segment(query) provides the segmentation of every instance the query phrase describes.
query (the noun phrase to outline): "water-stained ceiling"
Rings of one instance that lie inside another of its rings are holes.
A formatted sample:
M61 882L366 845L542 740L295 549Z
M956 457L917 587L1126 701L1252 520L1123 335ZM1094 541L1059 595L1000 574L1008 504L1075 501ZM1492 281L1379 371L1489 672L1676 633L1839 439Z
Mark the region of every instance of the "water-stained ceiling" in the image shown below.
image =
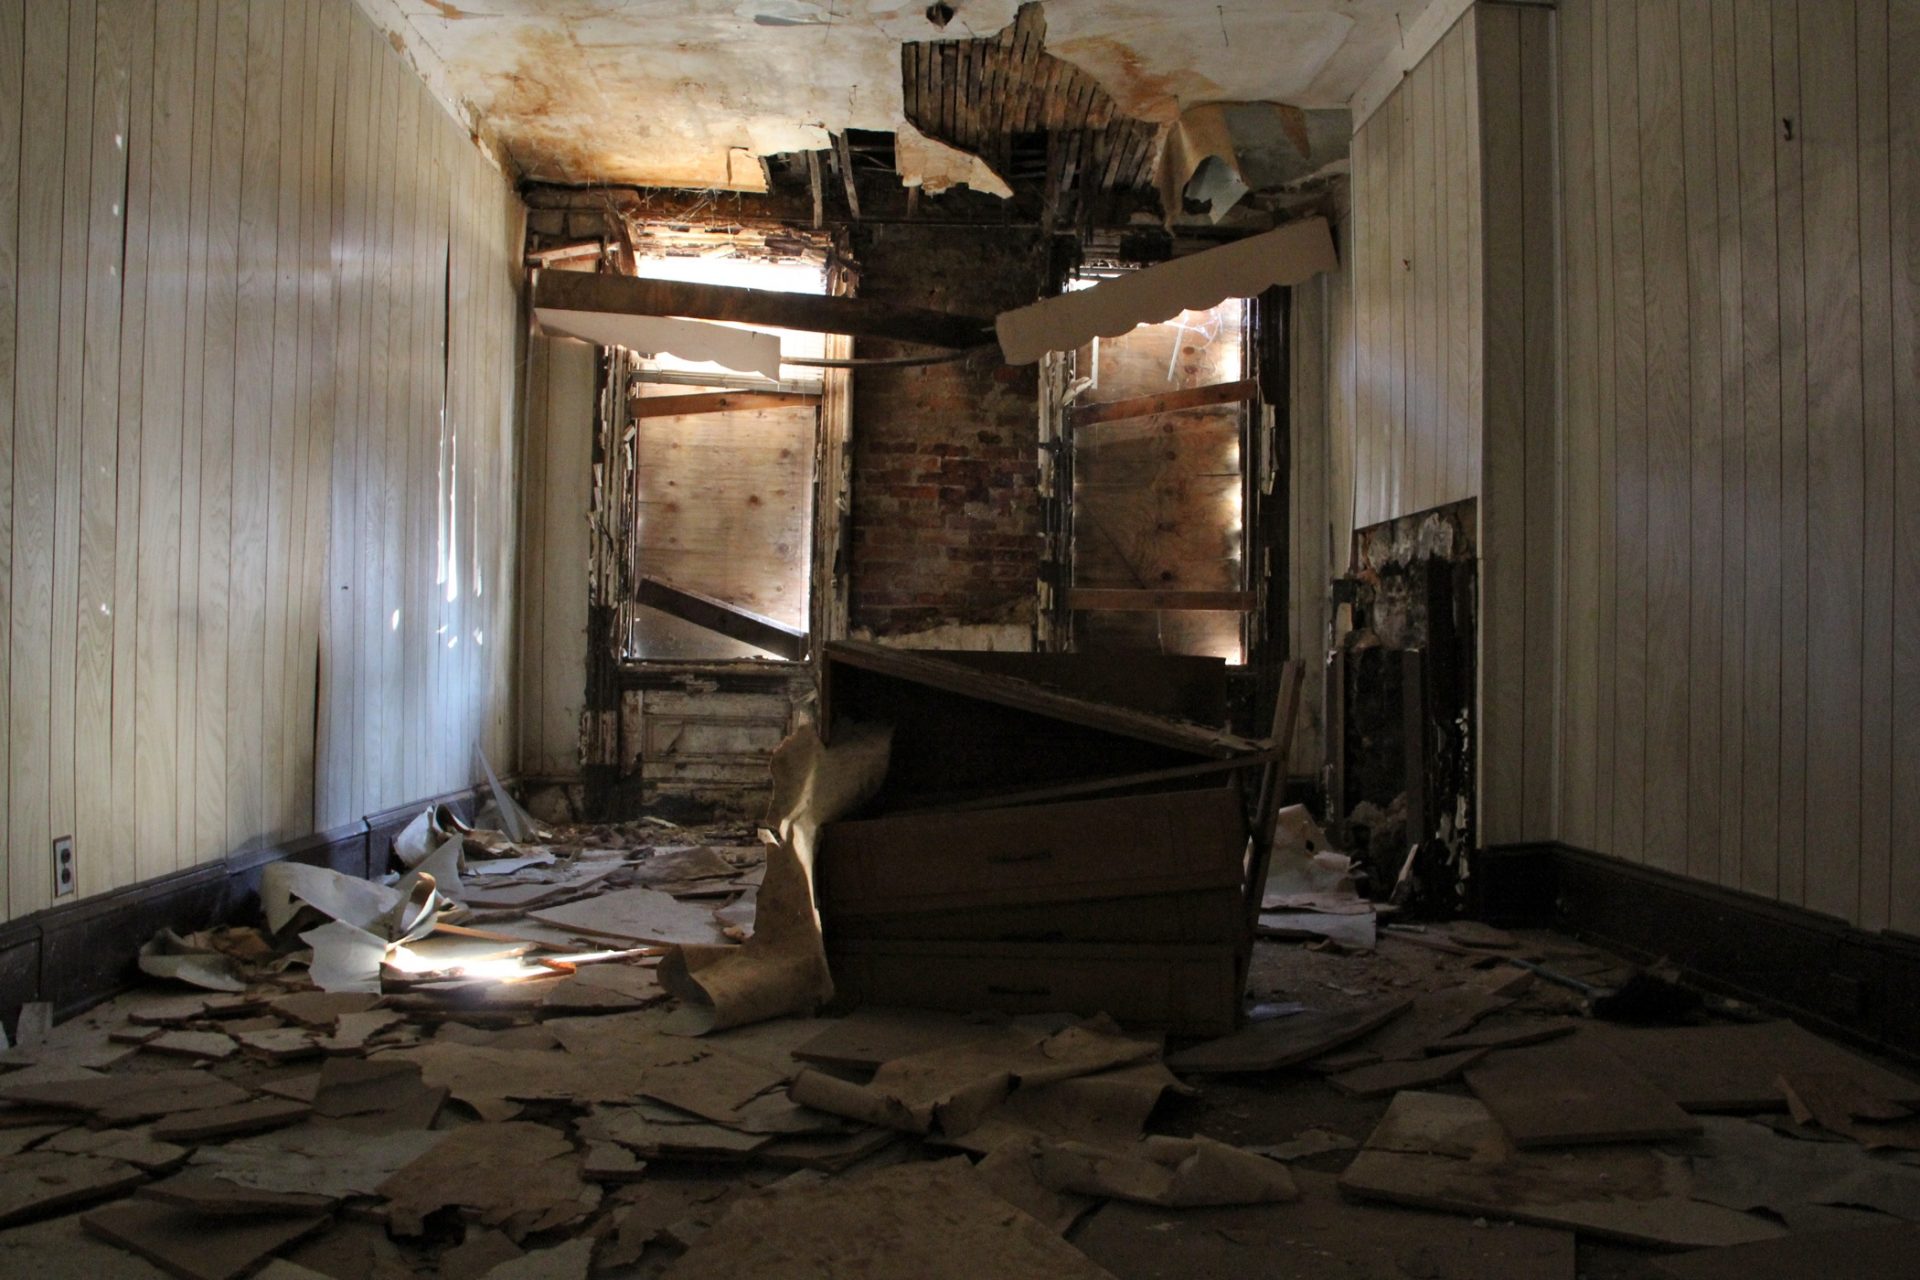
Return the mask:
M990 37L1013 21L1020 0L948 0L952 16L939 26L922 0L359 0L443 97L528 179L762 190L760 156L821 149L846 129L894 131L909 114L903 87L903 43ZM1187 106L1214 101L1274 101L1307 108L1344 106L1428 0L1053 0L1045 5L1045 51L1089 74L1125 116L1156 124L1174 120Z

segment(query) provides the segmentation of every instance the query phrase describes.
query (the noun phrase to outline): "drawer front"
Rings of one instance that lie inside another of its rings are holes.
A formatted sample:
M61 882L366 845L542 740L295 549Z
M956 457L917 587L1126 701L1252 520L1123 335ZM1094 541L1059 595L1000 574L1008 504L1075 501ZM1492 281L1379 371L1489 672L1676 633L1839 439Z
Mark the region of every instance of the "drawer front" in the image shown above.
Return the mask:
M1012 942L1157 943L1211 943L1230 946L1245 928L1244 897L1238 887L1170 894L1006 907L963 907L903 914L834 916L829 923L830 938L952 940Z
M1182 946L1090 947L1011 944L849 942L831 947L829 959L838 992L860 1002L967 1012L1108 1014L1127 1026L1158 1029L1177 1035L1215 1036L1235 1029L1239 995L1238 968L1231 948Z
M1237 886L1241 883L1245 834L1238 793L1230 787L1054 805L960 813L926 814L826 826L818 871L822 915L837 917L1097 899Z

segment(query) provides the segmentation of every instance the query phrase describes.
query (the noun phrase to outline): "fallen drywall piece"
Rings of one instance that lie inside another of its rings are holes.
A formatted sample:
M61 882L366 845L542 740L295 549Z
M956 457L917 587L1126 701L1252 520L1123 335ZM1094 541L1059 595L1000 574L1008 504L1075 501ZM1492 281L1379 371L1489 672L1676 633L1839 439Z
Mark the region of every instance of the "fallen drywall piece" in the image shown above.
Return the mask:
M1737 1210L1767 1210L1779 1216L1803 1204L1867 1208L1912 1222L1920 1220L1920 1168L1867 1152L1852 1143L1812 1142L1782 1135L1767 1126L1739 1118L1707 1116L1700 1136L1673 1149L1686 1153L1692 1165L1691 1194L1699 1200Z
M827 747L810 726L794 733L776 750L771 763L774 787L768 815L778 841L769 848L752 936L740 946L680 946L663 959L658 971L661 983L682 1005L667 1027L677 1034L696 1035L788 1014L808 1012L834 994L813 899L813 870L818 829L868 800L884 781L890 749L891 730L874 726L849 726L839 731L835 745Z
M1341 1092L1354 1097L1377 1097L1407 1089L1428 1088L1451 1079L1487 1054L1485 1049L1467 1049L1448 1054L1409 1060L1391 1060L1359 1067L1330 1076L1328 1082Z
M182 1069L168 1071L22 1083L18 1075L0 1078L0 1099L17 1103L90 1113L105 1124L129 1124L163 1115L229 1105L247 1100L251 1096L246 1090L200 1070Z
M1639 1074L1591 1037L1578 1037L1498 1052L1466 1072L1466 1082L1520 1148L1680 1138L1700 1131L1698 1122Z
M1770 1239L1783 1233L1780 1227L1764 1219L1694 1198L1699 1190L1685 1160L1648 1147L1624 1145L1542 1153L1519 1152L1483 1105L1473 1098L1409 1091L1397 1094L1378 1127L1340 1178L1341 1189L1361 1198L1555 1227L1630 1243L1683 1247L1704 1247Z
M1192 1207L1287 1202L1300 1195L1286 1166L1213 1139L1151 1136L1129 1149L1117 1150L1083 1143L1034 1141L1027 1149L1036 1181L1052 1190L1173 1207Z
M194 1111L160 1119L152 1128L152 1136L159 1141L171 1143L193 1143L209 1139L257 1133L288 1126L306 1118L311 1112L310 1106L288 1099L270 1097L256 1099L231 1106Z
M1011 365L1031 364L1050 351L1074 350L1097 337L1115 337L1140 325L1162 322L1184 310L1205 310L1230 297L1253 297L1274 286L1298 284L1321 272L1335 270L1338 264L1327 220L1315 216L1234 243L1192 254L1001 314L995 322L1004 359Z
M929 195L938 195L957 185L1004 199L1012 199L1012 188L980 157L927 136L909 122L901 120L895 130L895 167L905 188L922 187Z
M1197 1092L1180 1083L1162 1062L1153 1061L1015 1090L965 1134L949 1139L956 1147L988 1154L1009 1142L1035 1138L1089 1143L1122 1149L1139 1141L1149 1116L1167 1091L1191 1095Z
M861 1086L810 1068L799 1073L788 1092L795 1102L868 1124L922 1134L937 1133L951 1139L968 1134L1020 1087L1039 1087L1158 1057L1160 1042L1125 1036L1108 1019L1093 1019L1049 1036L1015 1027L997 1028L991 1036L902 1058L883 1064L869 1083Z
M1265 1072L1308 1061L1374 1031L1406 1013L1413 1001L1402 998L1332 1013L1306 1013L1256 1023L1230 1035L1170 1055L1168 1065L1178 1072L1215 1074Z
M489 786L493 807L499 816L504 833L514 844L524 844L547 838L549 834L503 787L483 749L476 742L475 753ZM777 378L777 371L767 376ZM476 826L480 825L476 816Z
M309 1216L330 1212L338 1203L334 1198L299 1192L274 1192L236 1186L221 1179L184 1174L163 1182L143 1186L136 1191L136 1197L210 1217Z
M616 1143L645 1157L733 1161L758 1152L774 1142L774 1135L747 1131L700 1120L663 1105L643 1102L623 1107L597 1106L588 1117L578 1122L577 1128L584 1139Z
M0 1275L34 1277L38 1280L168 1280L167 1274L143 1259L88 1234L81 1225L80 1215L74 1214L40 1221L0 1232ZM282 1280L263 1273L262 1280Z
M1214 103L1187 108L1168 130L1155 177L1166 219L1170 223L1182 213L1188 198L1206 205L1206 216L1218 224L1250 189L1238 159L1223 105Z
M188 1210L149 1201L130 1200L84 1215L81 1223L87 1231L150 1260L182 1280L233 1280L253 1270L264 1257L323 1228L330 1220L327 1215L209 1218Z
M654 945L725 946L729 943L709 908L684 903L667 893L649 887L614 891L531 912L533 919L582 934Z
M413 1130L371 1133L303 1125L264 1137L199 1148L190 1165L199 1172L245 1187L282 1192L300 1192L339 1198L378 1194L379 1185L397 1170L435 1147L450 1135L444 1132Z
M592 1238L579 1238L551 1248L531 1251L520 1257L503 1262L485 1272L480 1280L586 1280L595 1242Z
M1288 941L1314 941L1329 942L1343 949L1354 951L1373 951L1376 946L1376 922L1372 910L1326 912L1326 910L1268 911L1259 914L1256 934L1260 937Z
M202 945L169 929L161 929L139 949L138 966L142 972L160 979L184 982L207 990L238 992L246 990L246 984L235 972L231 958L211 947Z
M319 1124L374 1133L430 1129L448 1095L447 1089L425 1083L418 1065L385 1056L372 1059L331 1058L316 1077L311 1106Z
M0 1159L0 1225L24 1218L42 1216L64 1207L81 1204L114 1195L143 1181L147 1175L138 1167L120 1160L54 1151L35 1150Z
M1909 1108L1868 1091L1850 1077L1829 1073L1798 1073L1781 1076L1778 1084L1795 1123L1849 1137L1870 1149L1881 1147L1920 1151L1920 1122Z
M1302 1198L1289 1204L1183 1210L1173 1231L1165 1210L1116 1202L1105 1204L1075 1233L1074 1244L1098 1262L1126 1275L1166 1277L1233 1277L1239 1280L1413 1280L1576 1280L1575 1239L1570 1233L1508 1224L1493 1224L1344 1202L1330 1176L1296 1172Z
M342 1015L370 1010L378 1003L378 996L364 993L334 993L313 991L292 993L272 1000L268 1007L276 1015L302 1026L331 1034Z
M567 1227L581 1221L599 1205L600 1191L580 1179L580 1158L563 1132L540 1123L473 1124L444 1135L444 1140L382 1182L377 1192L387 1198L389 1230L400 1236L420 1235L425 1229L425 1217L443 1207L458 1206L489 1226L497 1226L516 1242L530 1234Z
M1864 1089L1895 1102L1920 1105L1920 1084L1786 1021L1679 1027L1631 1028L1591 1022L1579 1034L1594 1037L1688 1111L1770 1111L1781 1106L1778 1078L1792 1074L1836 1074L1850 1079Z
M608 346L616 346L647 355L669 354L691 362L710 362L738 372L753 373L778 382L780 375L780 342L777 335L695 320L537 307L536 316L547 331Z
M1111 1280L1111 1276L1026 1213L1005 1201L963 1160L898 1166L817 1186L784 1189L733 1199L724 1215L662 1274L675 1280L727 1280L766 1275L858 1275L870 1280L972 1280L979 1276L1049 1277L1053 1280Z
M51 1137L40 1145L39 1150L89 1155L131 1164L150 1174L170 1171L186 1160L190 1154L189 1148L155 1138L151 1129L146 1130L73 1128Z
M1895 1221L1885 1225L1800 1233L1781 1239L1692 1252L1651 1262L1654 1273L1672 1280L1801 1280L1814 1275L1844 1276L1854 1280L1888 1280L1909 1275L1920 1252L1920 1226Z

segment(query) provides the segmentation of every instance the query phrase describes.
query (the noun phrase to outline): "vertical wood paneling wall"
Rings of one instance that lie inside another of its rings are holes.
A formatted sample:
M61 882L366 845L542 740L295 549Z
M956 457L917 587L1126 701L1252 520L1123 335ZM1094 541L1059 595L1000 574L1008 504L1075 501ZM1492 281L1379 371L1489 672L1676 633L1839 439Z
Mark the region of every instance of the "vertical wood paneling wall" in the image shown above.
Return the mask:
M1479 834L1487 844L1552 837L1556 791L1554 740L1556 719L1557 539L1556 338L1552 17L1543 8L1484 3L1471 6L1355 134L1342 275L1328 279L1329 511L1335 539L1331 572L1345 572L1351 531L1469 498L1479 500L1480 615Z
M1907 835L1920 828L1920 568L1920 81L1920 2L1890 0L1561 0L1558 22L1564 322L1564 467L1559 834L1566 842L1837 916L1865 927L1920 931L1920 855Z
M167 873L248 845L279 841L470 782L475 740L508 762L519 206L509 188L349 0L0 0L0 851L0 914L16 918L50 903L50 839L75 834L82 895Z
M1467 12L1359 129L1352 140L1351 211L1344 250L1351 292L1353 526L1362 527L1479 495L1481 473L1482 271L1480 127L1476 7Z

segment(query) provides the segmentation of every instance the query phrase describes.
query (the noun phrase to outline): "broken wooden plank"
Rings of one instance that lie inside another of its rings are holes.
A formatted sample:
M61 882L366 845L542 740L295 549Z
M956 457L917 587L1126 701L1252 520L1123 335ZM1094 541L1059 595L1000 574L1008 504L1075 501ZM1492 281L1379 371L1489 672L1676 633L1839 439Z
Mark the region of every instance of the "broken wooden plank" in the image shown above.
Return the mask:
M1164 590L1124 588L1097 588L1075 587L1067 590L1067 607L1073 611L1128 612L1222 611L1248 613L1257 608L1257 593L1249 591Z
M1231 382L1134 397L1105 403L1073 406L1068 412L1071 426L1075 428L1177 411L1254 400L1258 394L1258 382L1252 378Z
M649 576L642 576L635 597L637 603L654 608L703 628L767 651L789 661L799 661L805 657L807 644L805 632L714 597Z
M643 397L629 400L630 417L634 420L653 418L817 406L822 398L814 393L749 391L720 392Z
M840 334L954 349L968 349L995 341L993 320L845 296L803 294L583 272L541 271L534 287L534 305L538 308L735 322L762 327Z

